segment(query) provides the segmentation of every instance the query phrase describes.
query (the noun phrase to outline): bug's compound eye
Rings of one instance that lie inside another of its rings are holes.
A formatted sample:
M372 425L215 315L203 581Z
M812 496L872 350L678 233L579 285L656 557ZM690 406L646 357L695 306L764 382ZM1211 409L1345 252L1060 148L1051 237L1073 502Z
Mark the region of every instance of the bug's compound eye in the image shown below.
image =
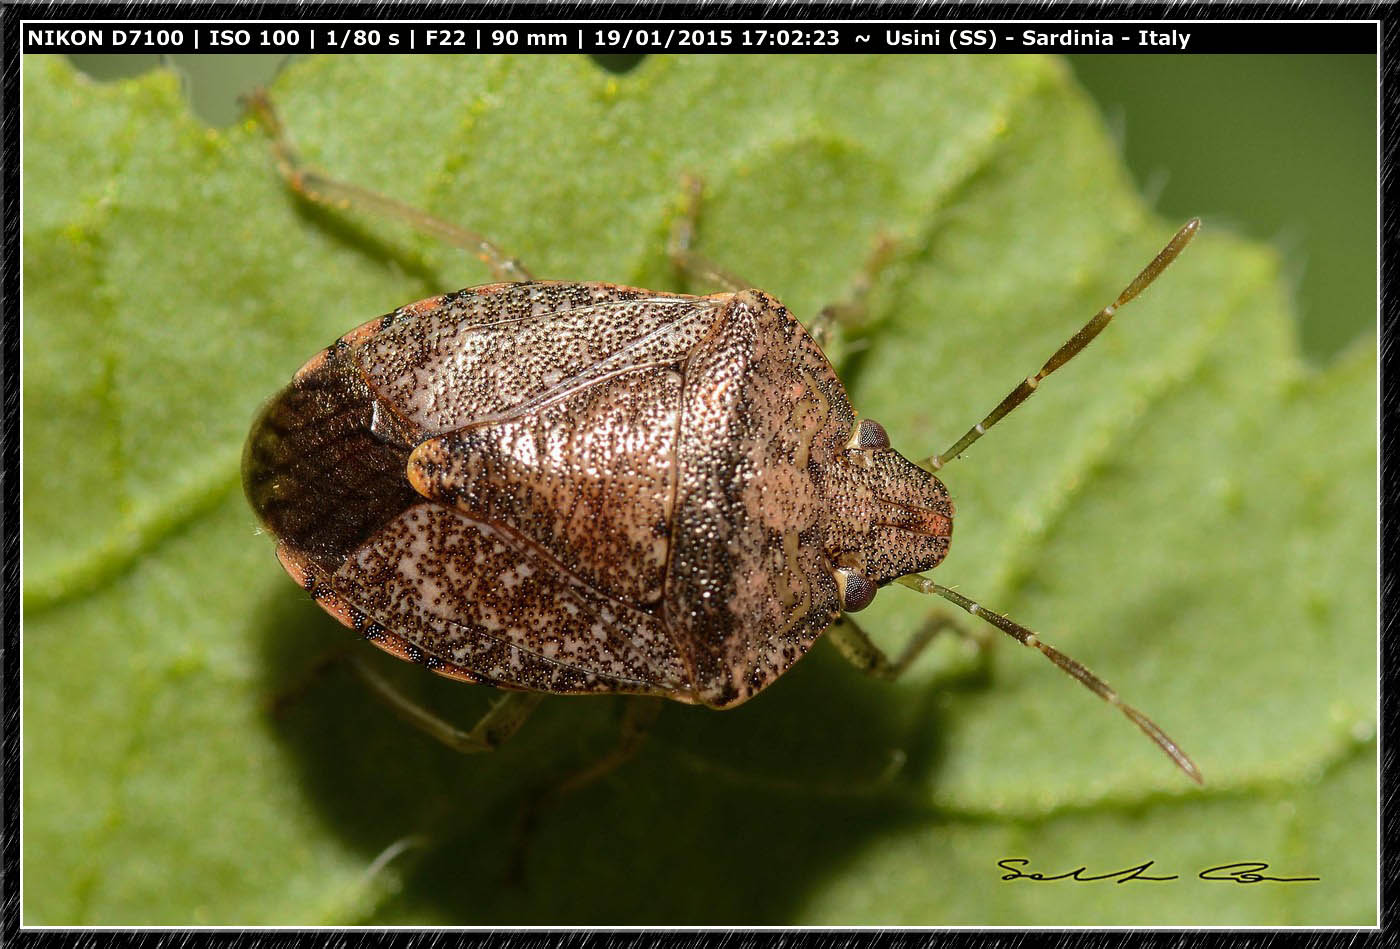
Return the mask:
M848 449L861 450L888 449L891 445L887 432L881 424L871 419L861 419L852 431L851 437L847 445Z
M876 584L865 574L850 568L839 568L834 572L843 611L849 613L857 612L869 606L874 600L877 590Z

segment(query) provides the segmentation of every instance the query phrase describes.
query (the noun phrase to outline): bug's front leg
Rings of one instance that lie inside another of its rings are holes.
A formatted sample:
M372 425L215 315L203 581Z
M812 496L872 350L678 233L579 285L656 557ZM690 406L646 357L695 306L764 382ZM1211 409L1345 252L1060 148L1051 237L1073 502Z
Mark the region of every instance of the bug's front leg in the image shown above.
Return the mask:
M544 697L544 693L528 692L507 692L495 702L470 731L463 731L404 695L357 657L350 659L351 666L370 689L400 717L443 744L461 753L477 753L495 750L518 730Z
M497 281L520 282L534 279L518 259L509 256L484 236L453 224L389 197L359 186L334 179L305 164L297 152L265 90L259 89L248 96L247 103L250 110L272 137L272 145L278 170L289 187L306 200L336 208L355 208L400 219L416 229L473 254L488 266Z
M982 645L984 640L970 633L952 618L935 612L911 638L897 659L892 660L880 649L848 614L844 614L834 622L825 635L845 659L861 671L876 678L893 681L905 672L942 630L951 629Z

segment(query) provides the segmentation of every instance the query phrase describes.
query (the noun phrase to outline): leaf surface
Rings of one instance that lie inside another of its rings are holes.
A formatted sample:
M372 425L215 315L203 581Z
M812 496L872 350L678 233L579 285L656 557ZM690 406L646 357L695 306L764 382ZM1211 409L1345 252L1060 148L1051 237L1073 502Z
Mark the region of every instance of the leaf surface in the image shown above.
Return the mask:
M318 657L347 637L278 568L238 490L238 453L255 409L311 354L347 329L410 300L490 279L474 259L382 220L302 206L283 189L252 123L217 133L192 120L169 72L98 86L53 57L28 57L24 69L24 916L40 924L576 923L1365 924L1375 919L1376 524L1375 347L1359 346L1321 373L1299 361L1276 256L1212 228L1079 359L945 473L959 511L954 546L938 580L1018 619L1101 674L1188 748L1208 780L1197 790L1113 711L1002 636L981 666L957 637L945 637L896 686L866 681L822 646L757 700L726 714L671 705L638 759L543 815L527 856L525 890L503 884L522 801L611 746L619 703L607 698L551 701L495 756L457 757L400 723L341 670L302 682ZM544 277L682 289L663 251L686 171L707 184L697 248L808 316L847 293L880 233L894 236L898 252L873 285L869 318L831 346L854 400L912 458L942 450L1126 283L1172 232L1142 207L1094 110L1057 61L1036 58L658 57L619 77L578 58L341 58L297 65L271 90L294 137L314 165L486 233ZM1086 865L1104 872L1152 860L1180 881L1130 885L1003 882L997 860L1025 856L1046 873ZM493 697L374 654L366 658L451 721L470 725ZM890 587L860 621L892 652L939 604ZM1321 883L1244 885L1196 880L1199 869L1243 859ZM295 686L299 696L272 715L272 699Z

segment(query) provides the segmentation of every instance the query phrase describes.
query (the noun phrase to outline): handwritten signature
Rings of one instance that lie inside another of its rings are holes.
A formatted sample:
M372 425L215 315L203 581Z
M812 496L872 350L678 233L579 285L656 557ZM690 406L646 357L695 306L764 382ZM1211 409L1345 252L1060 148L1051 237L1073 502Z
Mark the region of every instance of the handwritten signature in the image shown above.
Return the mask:
M1111 880L1119 884L1132 881L1163 882L1180 879L1178 874L1160 876L1147 874L1156 862L1151 860L1141 864L1100 874L1090 874L1085 865L1063 873L1051 874L1023 870L1031 864L1028 858L1004 858L996 864L1007 872L1000 878L1005 881L1023 879L1041 882L1069 880L1077 882L1090 882ZM1316 876L1303 876L1291 877L1266 875L1262 872L1269 869L1269 864L1264 862L1236 862L1214 866L1201 870L1196 876L1202 880L1231 882L1239 884L1313 882L1321 879Z

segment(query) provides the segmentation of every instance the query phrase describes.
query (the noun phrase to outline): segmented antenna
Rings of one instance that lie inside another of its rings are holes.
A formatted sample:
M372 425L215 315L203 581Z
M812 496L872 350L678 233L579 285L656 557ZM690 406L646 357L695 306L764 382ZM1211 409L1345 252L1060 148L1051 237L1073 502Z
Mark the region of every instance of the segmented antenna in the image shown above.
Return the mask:
M956 458L987 431L1035 392L1042 380L1082 351L1109 323L1118 309L1134 299L1162 273L1182 251L1200 229L1199 218L1193 218L1185 224L1156 256L1118 296L1114 302L1104 307L1054 353L1036 374L1027 378L1014 389L979 423L969 430L946 451L918 462L926 471L937 472L949 460Z
M941 596L967 612L1002 630L1023 644L1037 649L1058 667L1110 704L1116 707L1168 755L1176 765L1198 784L1204 783L1201 772L1178 744L1150 719L1135 708L1123 702L1114 689L1076 660L1062 653L1040 639L1037 634L1003 615L987 609L970 599L921 575L915 574L899 578L900 583L919 592Z

